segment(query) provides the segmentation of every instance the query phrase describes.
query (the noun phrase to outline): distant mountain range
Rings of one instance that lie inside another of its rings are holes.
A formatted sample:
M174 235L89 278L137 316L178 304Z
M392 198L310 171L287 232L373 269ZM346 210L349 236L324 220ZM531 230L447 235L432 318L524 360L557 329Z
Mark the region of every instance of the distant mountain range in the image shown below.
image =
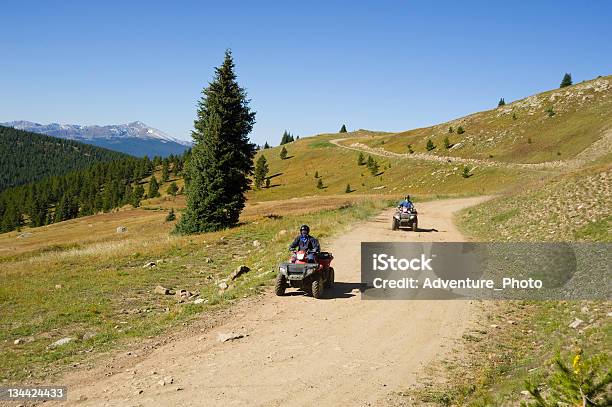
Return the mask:
M157 156L165 157L171 154L180 154L191 147L191 143L170 136L159 130L137 121L126 124L112 125L93 125L87 126L71 124L60 124L56 123L42 124L26 121L13 121L0 124L1 125L31 132L48 135L60 138L73 140L141 157L146 155L150 157Z

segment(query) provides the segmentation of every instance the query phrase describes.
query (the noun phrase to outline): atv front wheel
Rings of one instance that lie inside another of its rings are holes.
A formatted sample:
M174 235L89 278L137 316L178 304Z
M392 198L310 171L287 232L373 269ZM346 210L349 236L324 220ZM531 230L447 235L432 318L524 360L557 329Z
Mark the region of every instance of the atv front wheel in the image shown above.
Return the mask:
M323 285L323 281L320 275L318 278L313 279L311 287L312 296L317 299L320 299L322 296L324 288Z
M394 218L393 217L392 224L392 230L398 230L399 226L399 222Z
M275 286L275 294L278 296L284 296L287 285L285 276L283 274L279 273L277 276Z
M325 288L331 288L333 285L335 277L334 269L330 267L328 273L328 278L325 283Z
M412 226L412 230L413 232L417 232L418 228L418 224L416 220L415 222L413 222Z

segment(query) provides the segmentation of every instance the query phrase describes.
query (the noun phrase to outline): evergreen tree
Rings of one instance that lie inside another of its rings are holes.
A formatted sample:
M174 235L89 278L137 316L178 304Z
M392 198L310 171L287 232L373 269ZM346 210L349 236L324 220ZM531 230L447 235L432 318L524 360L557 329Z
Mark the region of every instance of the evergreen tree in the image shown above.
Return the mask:
M566 72L560 84L560 88L564 88L565 87L570 86L573 84L571 74Z
M351 193L352 191L350 185L351 184L347 184L345 191L345 193Z
M462 176L465 178L469 178L472 174L470 173L470 169L466 166L465 165L463 169Z
M283 145L294 141L294 138L292 134L286 130L285 130L282 136L281 140L280 145Z
M379 166L377 162L370 156L368 156L367 165L372 175L376 175L377 174L379 170Z
M255 185L256 188L259 189L264 185L265 180L268 173L269 169L265 156L262 154L257 160L254 173Z
M324 184L323 183L322 178L319 178L317 183L317 187L318 189L322 189L324 188Z
M444 146L447 150L448 149L453 145L450 142L449 137L445 137L444 142Z
M499 100L498 105L498 107L504 106L506 104L504 99L503 97Z
M452 126L450 126L448 130L449 133L453 133L454 131Z
M370 171L372 175L377 175L379 171L379 165L374 159L372 163L369 167Z
M315 171L314 178L316 178L314 179L319 178L319 176L318 171Z
M269 149L270 147L267 141L266 141L263 148L265 149Z
M122 203L123 205L131 203L132 199L133 192L131 184L127 184L125 187L125 191L124 191Z
M287 158L288 153L287 149L283 146L283 147L280 153L280 158L283 160Z
M343 124L339 132L340 133L346 133L347 131L345 124Z
M357 164L360 166L366 164L365 158L362 152L360 152L357 160Z
M432 140L430 139L428 139L426 145L426 149L427 151L431 151L436 148L436 147Z
M270 184L271 184L270 178L266 178L265 185L266 188L270 188Z
M459 126L457 129L457 134L463 134L465 131L462 126Z
M0 232L6 232L14 230L22 226L23 224L23 217L21 213L11 201L7 206L5 210L2 218L0 224Z
M176 195L178 191L178 187L175 181L171 182L167 190L167 193L172 196L176 196Z
M162 174L161 179L162 183L164 183L168 181L169 177L169 161L167 160L163 160L162 167Z
M237 83L231 51L227 50L223 64L217 68L214 79L204 91L198 105L197 118L192 136L195 142L187 164L187 207L176 228L180 233L195 233L218 230L236 225L246 200L244 194L250 187L249 176L253 173L254 144L249 142L248 135L251 131L255 121L255 113L250 110L246 93Z
M370 156L368 156L367 163L367 167L370 168L374 164L375 160Z
M140 206L140 202L145 192L144 188L142 184L138 184L133 190L132 199L131 198L131 203L133 207L138 207Z
M409 154L413 154L414 152L414 151L411 144L409 144L408 143L407 148Z
M154 198L160 196L159 191L159 185L155 176L153 175L151 178L149 185L149 189L147 194L147 198Z

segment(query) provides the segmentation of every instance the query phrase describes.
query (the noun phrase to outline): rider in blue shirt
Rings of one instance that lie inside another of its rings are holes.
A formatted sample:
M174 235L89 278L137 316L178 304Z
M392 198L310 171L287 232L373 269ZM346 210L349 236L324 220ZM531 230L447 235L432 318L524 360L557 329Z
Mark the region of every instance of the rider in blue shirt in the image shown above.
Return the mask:
M410 196L408 195L403 199L405 200L400 201L398 205L398 209L400 209L403 207L405 207L409 209L413 208L414 206L410 200Z

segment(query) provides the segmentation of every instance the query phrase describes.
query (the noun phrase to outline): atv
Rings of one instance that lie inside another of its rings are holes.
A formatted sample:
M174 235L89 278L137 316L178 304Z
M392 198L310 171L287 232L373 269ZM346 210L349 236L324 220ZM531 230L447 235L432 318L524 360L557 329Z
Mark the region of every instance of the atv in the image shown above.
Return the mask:
M413 207L409 208L402 206L401 208L397 208L397 210L392 219L392 230L397 230L401 228L408 228L416 232L418 228L418 218L416 209Z
M285 289L291 287L301 289L307 293L318 299L322 297L324 289L330 289L334 282L334 270L330 265L333 258L332 253L324 252L317 253L313 251L292 251L293 253L289 261L280 264L275 286L275 291L276 295L281 296L285 294ZM307 262L308 254L315 254L315 262Z

